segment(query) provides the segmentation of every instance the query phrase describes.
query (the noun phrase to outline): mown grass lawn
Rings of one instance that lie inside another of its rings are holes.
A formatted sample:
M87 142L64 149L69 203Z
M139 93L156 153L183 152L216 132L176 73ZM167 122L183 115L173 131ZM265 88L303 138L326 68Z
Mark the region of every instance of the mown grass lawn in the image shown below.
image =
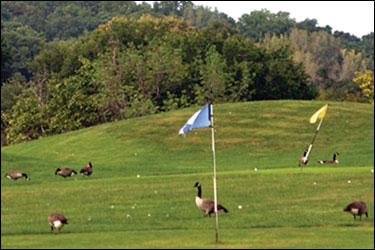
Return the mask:
M178 111L103 125L8 147L1 148L1 175L16 168L28 173L31 178L30 183L23 180L13 181L1 178L1 248L374 248L374 172L374 106L348 103L331 103L310 157L310 163L302 170L298 168L298 157L311 140L316 126L308 123L309 116L324 103L319 102L277 101L219 105L215 107L218 180L218 201L229 210L228 214L219 213L219 244L215 244L215 220L206 216L195 206L194 199L197 191L193 186L197 180L202 184L204 198L212 199L212 160L209 131L205 129L190 132L185 138L177 136L178 131L197 108ZM56 167L70 167L78 170L89 162L93 162L94 172L91 177L78 176L66 179L53 175ZM355 200L363 200L368 204L369 218L355 221L351 215L342 211L345 206ZM56 235L51 233L47 218L52 211L65 213L69 223ZM338 165L322 166L316 161L331 158L334 151L340 152Z

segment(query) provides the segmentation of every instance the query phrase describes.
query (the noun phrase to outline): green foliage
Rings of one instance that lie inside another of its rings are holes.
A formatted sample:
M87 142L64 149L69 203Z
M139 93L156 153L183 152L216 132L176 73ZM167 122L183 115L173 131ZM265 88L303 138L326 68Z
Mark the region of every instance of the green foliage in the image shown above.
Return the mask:
M187 1L167 1L150 5L146 3L138 5L134 2L7 2L2 2L2 33L9 57L2 51L2 60L14 59L9 67L10 76L7 80L16 87L6 87L3 93L13 93L6 97L1 110L9 117L14 117L12 107L24 93L37 102L37 110L45 120L42 125L31 121L29 130L39 131L39 136L60 133L102 123L147 115L211 101L216 103L274 99L314 99L320 93L320 98L357 101L361 99L359 86L351 81L355 72L373 68L373 62L366 57L374 35L365 36L361 46L355 38L342 34L336 40L328 27L318 27L315 18L296 23L285 11L274 14L266 10L258 11L243 15L237 24L223 13L199 6ZM20 125L8 122L4 124L4 132ZM346 39L356 50L343 50ZM28 91L16 91L20 85ZM246 37L263 42L256 44ZM26 77L26 81L21 77L19 70ZM21 120L13 120L21 124ZM28 139L39 137L34 135Z
M11 75L10 72L10 65L12 61L12 57L9 51L8 52L8 47L3 38L3 36L1 36L1 86L6 82Z
M43 126L33 122L27 126L41 126L41 135L60 133L102 123L147 115L211 101L215 103L270 99L308 99L315 98L302 67L292 60L292 51L286 46L271 48L259 47L249 40L242 37L228 25L216 21L203 30L198 30L182 20L171 17L155 18L147 14L138 19L116 18L101 26L87 37L76 40L51 42L28 65L33 75L28 83L30 89L45 119ZM19 124L9 123L9 126L19 127Z
M83 66L78 70L77 74L65 79L62 81L52 86L52 95L49 107L49 111L51 115L49 128L51 133L60 133L86 127L92 125L99 123L98 110L96 98L98 91L98 87L93 81L94 67L89 61L83 58L79 58Z
M45 109L38 105L38 101L33 94L31 90L26 90L21 95L16 104L12 108L12 112L7 122L10 126L5 129L8 143L15 143L39 138L44 132L44 128L47 124L45 117Z
M359 87L352 83L354 72L358 71L362 72L369 68L373 67L373 62L365 57L361 53L357 53L353 50L340 49L340 41L325 31L321 31L309 33L305 30L293 29L289 36L266 36L263 42L267 47L277 45L288 44L294 48L293 59L297 62L303 64L306 72L309 76L312 84L316 87L320 93L320 99L356 101L360 101L360 91Z
M259 42L263 39L266 34L276 35L278 36L282 34L289 34L290 30L295 26L295 21L289 17L289 12L281 12L281 11L276 14L273 14L269 11L264 9L260 11L254 11L250 14L245 14L241 16L237 25L240 31L244 36L252 39L257 42Z
M224 100L226 91L225 91L228 75L225 71L225 62L221 56L216 50L216 46L214 45L210 47L205 56L205 63L200 67L201 82L202 86L195 85L196 97L196 102L199 104L203 104L207 102L220 102Z
M14 22L7 22L2 25L1 36L4 37L4 41L7 45L7 53L9 53L12 58L11 64L8 69L10 76L17 72L23 73L26 77L30 77L30 75L27 71L27 63L32 61L35 55L39 53L43 46L45 42L45 40L42 34L37 32L29 26Z

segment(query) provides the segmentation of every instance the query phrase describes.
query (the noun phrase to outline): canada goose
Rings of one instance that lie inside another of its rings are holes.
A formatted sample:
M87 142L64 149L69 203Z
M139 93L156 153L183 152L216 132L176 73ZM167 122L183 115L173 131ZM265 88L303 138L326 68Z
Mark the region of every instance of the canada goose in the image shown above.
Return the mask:
M28 182L30 179L27 175L28 174L23 173L19 172L21 171L15 170L13 171L12 171L6 174L4 177L11 179L16 180L20 178L25 177L25 178Z
M55 172L55 175L59 175L65 178L68 177L72 176L77 174L78 173L74 170L67 168L61 168L63 169L58 168Z
M69 224L67 222L68 219L62 214L58 213L53 213L48 217L48 221L51 227L51 230L53 233L54 229L59 229L59 232L62 229L65 224Z
M91 162L89 162L87 166L83 167L80 172L82 175L86 175L89 176L91 175L93 171Z
M357 215L360 216L360 220L361 220L362 214L365 214L368 219L368 214L366 205L364 202L360 201L356 201L351 203L344 209L345 212L349 212L354 216L354 220L356 220L356 217Z
M307 165L306 164L308 163L308 159L307 154L308 150L307 148L304 152L303 156L300 156L299 161L299 166L301 166L301 164Z
M319 161L318 162L318 163L323 164L336 164L340 162L336 159L339 154L338 152L335 152L333 156L333 160L327 160L321 161L323 160Z
M196 204L198 208L199 208L208 215L209 215L215 212L215 208L214 210L215 205L214 201L206 200L202 199L202 195L201 184L198 182L196 182L195 186L193 186L198 188L198 194L195 199ZM217 204L217 209L218 211L223 210L226 214L228 211L228 210L219 204Z

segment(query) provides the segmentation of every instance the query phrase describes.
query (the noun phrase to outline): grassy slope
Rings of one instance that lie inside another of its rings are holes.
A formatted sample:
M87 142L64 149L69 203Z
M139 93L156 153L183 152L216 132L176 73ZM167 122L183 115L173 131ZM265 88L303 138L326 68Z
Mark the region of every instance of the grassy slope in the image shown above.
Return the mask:
M354 103L331 103L310 157L310 162L303 171L297 169L298 158L312 138L317 124L308 124L308 117L324 103L299 101L268 101L239 104L215 105L216 140L219 201L229 209L230 213L220 216L220 245L214 245L214 220L203 216L193 202L196 191L193 186L197 179L203 184L203 197L212 198L212 161L210 132L206 129L192 131L184 138L177 135L179 129L199 107L103 125L35 141L2 148L1 153L1 176L13 169L19 169L28 173L32 179L28 184L24 180L12 181L1 178L1 248L10 248L202 248L374 248L374 180L372 171L374 164L374 106ZM53 175L56 167L70 167L78 170L90 161L94 162L94 174L91 178L77 177L66 179ZM360 199L368 202L369 218L355 223L350 215L342 212L342 208L351 201ZM65 227L59 236L51 235L46 220L50 212L63 212L69 219L70 224ZM334 150L340 152L338 166L322 167L315 161L322 159L331 159ZM256 166L260 171L253 171Z

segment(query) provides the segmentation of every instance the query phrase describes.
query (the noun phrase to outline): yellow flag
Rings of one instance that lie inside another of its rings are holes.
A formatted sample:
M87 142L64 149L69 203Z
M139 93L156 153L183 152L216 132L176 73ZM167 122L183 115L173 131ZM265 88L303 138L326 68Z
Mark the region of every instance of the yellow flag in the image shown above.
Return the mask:
M315 122L319 119L321 119L325 116L328 106L328 104L325 105L313 114L310 119L310 123L317 123Z

